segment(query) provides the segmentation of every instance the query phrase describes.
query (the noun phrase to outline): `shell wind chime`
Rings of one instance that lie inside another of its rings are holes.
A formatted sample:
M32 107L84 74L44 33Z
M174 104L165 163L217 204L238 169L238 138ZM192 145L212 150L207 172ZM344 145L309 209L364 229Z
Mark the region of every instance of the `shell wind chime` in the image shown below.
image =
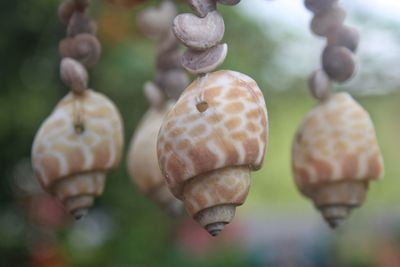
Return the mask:
M188 213L213 236L218 235L226 225L233 219L236 207L244 203L250 187L250 172L259 169L263 163L268 137L268 124L267 111L262 92L253 79L241 73L228 70L214 71L224 60L227 54L228 44L220 44L224 34L224 20L216 9L217 4L235 5L240 1L188 0L194 14L181 14L174 19L173 28L176 37L188 48L182 58L182 64L185 69L199 77L186 88L172 110L166 115L159 133L157 147L160 167L174 196L182 200Z
M351 78L355 70L355 63L352 53L356 51L359 40L359 36L356 30L343 25L345 17L345 12L335 0L305 0L306 7L315 14L311 24L311 29L317 35L327 37L327 45L322 55L322 69L316 71L311 75L309 84L312 95L319 101L319 105L308 114L298 130L293 144L292 155L292 162L295 182L299 189L304 195L312 200L330 226L334 228L340 225L348 216L352 209L358 207L364 202L368 189L369 182L381 178L383 174L383 161L377 141L373 124L369 115L348 93L329 94L332 81L343 82Z
M60 71L62 80L72 90L58 104L52 113L43 123L37 133L32 146L32 163L37 177L40 183L45 190L58 198L69 212L77 219L83 216L93 204L95 197L100 196L104 188L106 175L109 170L118 167L121 157L123 142L123 128L119 112L112 102L107 97L88 88L88 75L86 68L93 67L99 59L101 49L100 44L95 36L96 24L87 16L88 0L66 0L61 5L59 11L60 20L67 25L67 37L60 42L60 52L62 59Z
M158 162L156 145L158 133L165 116L174 104L173 100L165 101L165 94L178 97L188 82L188 78L185 72L180 65L180 55L178 47L178 43L171 30L172 21L176 14L176 9L172 2L168 1L163 1L159 7L146 9L138 16L138 23L141 30L147 35L151 37L155 37L160 40L160 44L156 59L157 65L156 75L157 79L155 82L147 82L144 87L144 93L151 106L143 117L132 138L128 154L127 164L129 173L133 181L143 193L151 198L162 208L166 210L172 215L178 215L181 211L182 203L172 195L161 172Z

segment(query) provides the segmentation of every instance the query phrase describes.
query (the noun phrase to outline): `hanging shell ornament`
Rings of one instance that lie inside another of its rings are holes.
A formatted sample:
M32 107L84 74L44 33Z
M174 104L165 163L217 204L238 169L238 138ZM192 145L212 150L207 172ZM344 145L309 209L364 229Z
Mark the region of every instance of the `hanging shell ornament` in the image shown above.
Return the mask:
M369 182L380 179L384 173L383 161L377 141L373 124L368 113L347 93L339 93L331 96L326 100L322 102L307 115L296 135L293 147L293 169L295 181L299 189L304 195L312 200L330 226L334 228L340 225L353 209L361 205L366 198Z
M77 219L85 215L94 202L94 199L102 194L104 188L106 175L108 171L118 166L122 155L123 137L123 128L120 114L112 101L105 96L88 89L89 76L86 68L94 66L101 54L101 46L95 35L97 25L86 13L89 4L89 0L64 0L59 7L59 18L61 22L67 25L67 37L60 42L60 52L62 59L60 69L61 79L70 91L58 104L51 114L43 123L36 134L32 147L32 164L37 178L44 190L56 197L63 203L66 209Z
M182 205L181 201L175 198L169 190L166 183L165 179L162 174L158 163L156 143L157 145L157 137L163 120L166 114L171 108L173 106L173 102L168 102L158 107L160 108L151 107L146 113L139 124L132 138L128 154L127 164L129 174L133 181L143 193L155 201L162 209L166 210L172 215L176 215L180 213Z
M237 72L224 70L211 73L199 77L190 85L185 90L173 109L168 113L160 130L157 147L160 166L172 192L177 198L182 200L188 213L208 231L213 236L218 235L225 225L233 219L236 207L243 204L247 196L250 185L250 171L259 169L263 162L267 144L268 130L268 123L267 112L262 92L254 80L247 76Z
M117 167L121 159L123 140L121 117L113 103L103 95L87 89L80 96L71 92L60 101L51 115L44 122L40 128L34 140L32 151L32 161L37 178L44 189L59 199L70 213L77 218L82 217L93 204L95 198L103 193L106 175L109 170Z

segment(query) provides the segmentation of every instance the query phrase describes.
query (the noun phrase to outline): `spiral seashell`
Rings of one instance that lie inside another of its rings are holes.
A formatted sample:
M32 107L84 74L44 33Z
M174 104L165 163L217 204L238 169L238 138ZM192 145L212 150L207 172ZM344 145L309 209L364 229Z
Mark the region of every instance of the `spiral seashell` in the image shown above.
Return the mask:
M321 212L326 221L333 227L337 227L349 214L352 209L361 205L365 198L369 181L381 178L384 172L383 161L377 141L373 124L367 112L347 93L338 93L321 103L308 114L297 132L293 145L292 158L293 169L296 185L305 196L312 199L315 205Z
M314 98L319 99L317 100L323 101L329 98L330 94L331 82L329 78L322 69L318 69L311 74L308 84L309 84L310 91Z
M96 64L100 57L101 53L101 45L96 37L90 34L86 33L82 33L77 35L73 37L66 38L60 42L59 49L60 54L62 58L69 57L74 59L80 62L86 67L92 67Z
M227 44L221 44L204 51L197 51L188 49L184 54L182 58L182 66L189 72L193 74L202 74L207 73L213 71L224 62L228 51L228 47Z
M189 13L183 14L176 16L173 22L173 30L176 37L185 45L190 48L194 50L205 50L214 46L218 44L222 40L225 30L224 21L221 15L217 11L213 11L208 13L206 17L200 18L194 15Z
M268 131L268 123L267 112L263 96L255 81L246 75L232 71L217 71L199 78L186 88L179 100L165 118L159 133L157 148L160 167L173 194L183 201L187 212L207 230L213 236L218 235L225 225L231 221L234 215L236 207L244 203L249 190L250 180L250 171L259 169L262 165L267 145Z
M132 138L128 154L127 164L128 168L128 172L133 181L143 193L152 199L162 208L166 210L172 215L176 215L180 213L182 207L182 203L172 195L172 194L168 189L165 179L162 174L158 163L156 143L159 130L166 113L170 110L174 103L169 102L158 108L153 107L148 110L142 119Z
M60 74L61 78L66 85L70 87L70 88L74 93L79 94L83 93L87 89L88 83L88 79L89 79L87 71L85 67L75 60L71 58L63 58L61 62L60 70Z
M150 37L159 38L170 30L173 20L177 13L175 6L172 2L168 1L162 1L162 3L157 7L148 8L142 11L139 15L137 20L140 30L145 34Z
M214 0L188 0L188 3L191 8L196 15L202 18L206 17L208 13L213 11L216 10L216 1Z
M120 115L113 103L103 95L90 90L85 90L81 95L70 93L61 100L51 115L44 121L35 138L32 149L32 162L37 178L44 189L61 200L68 211L77 218L81 217L93 203L95 197L100 196L103 190L106 174L109 170L118 167L121 158L123 141L123 131Z
M89 0L64 0L60 5L58 11L58 15L61 22L67 25L74 12L78 11L79 12L84 12L86 8L87 8L89 4Z
M95 35L97 30L97 26L95 22L88 17L84 12L74 12L69 21L69 23L67 29L67 36L72 37L82 33L87 33L93 35Z

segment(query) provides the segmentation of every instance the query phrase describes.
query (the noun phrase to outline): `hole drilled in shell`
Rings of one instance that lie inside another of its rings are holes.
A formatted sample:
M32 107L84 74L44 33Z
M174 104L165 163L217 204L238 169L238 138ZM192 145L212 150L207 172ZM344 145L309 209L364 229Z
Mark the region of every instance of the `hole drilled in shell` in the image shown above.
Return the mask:
M80 134L82 134L85 130L84 124L82 123L77 123L73 125L75 126L74 127L75 133Z
M201 113L205 112L208 108L209 106L207 102L205 101L203 101L197 104L196 105L197 110Z

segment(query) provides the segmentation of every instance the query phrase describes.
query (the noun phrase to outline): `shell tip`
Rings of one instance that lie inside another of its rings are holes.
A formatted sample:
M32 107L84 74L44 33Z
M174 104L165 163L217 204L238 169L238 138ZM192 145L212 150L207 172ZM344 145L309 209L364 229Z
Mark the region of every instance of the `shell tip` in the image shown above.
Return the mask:
M224 228L225 224L226 223L220 223L216 222L218 223L213 223L208 225L205 227L209 234L214 237L218 236Z
M348 217L351 211L352 207L344 205L328 205L330 206L325 206L319 208L322 214L322 215L326 221L332 229L335 229L342 225L347 217Z
M344 223L344 218L328 218L330 219L326 219L326 220L329 225L331 229L335 230L339 227Z
M87 215L88 211L88 209L78 209L71 212L72 216L76 219L74 220L79 220L85 216Z

